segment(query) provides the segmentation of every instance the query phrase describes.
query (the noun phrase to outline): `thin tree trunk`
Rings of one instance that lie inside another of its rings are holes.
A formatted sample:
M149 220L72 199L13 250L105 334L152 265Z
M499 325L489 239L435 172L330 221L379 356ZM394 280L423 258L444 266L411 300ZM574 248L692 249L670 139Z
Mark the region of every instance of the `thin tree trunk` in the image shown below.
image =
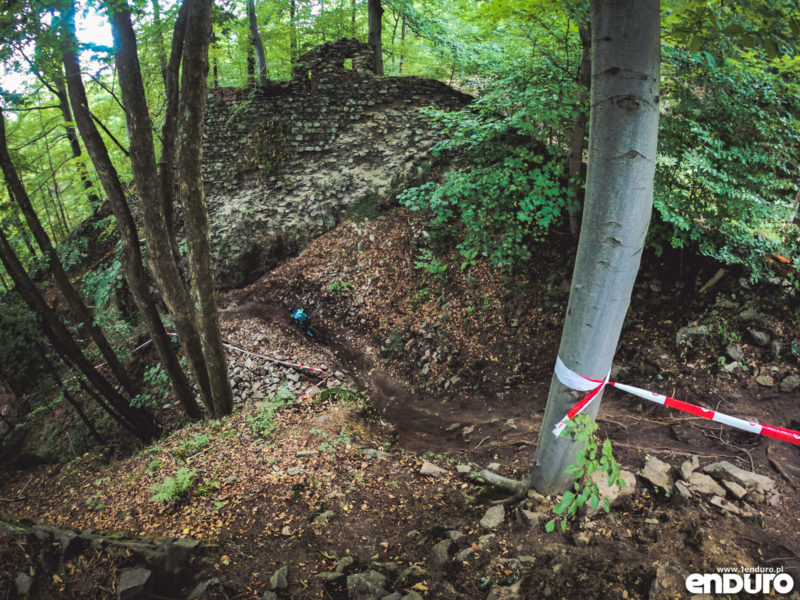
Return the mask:
M132 407L94 367L86 358L66 327L43 299L11 248L5 235L0 228L0 258L7 272L12 276L18 292L32 311L40 316L43 331L59 354L63 359L76 367L101 393L113 410L107 409L111 417L131 433L143 441L148 442L160 436L159 428L146 413Z
M570 296L558 355L567 368L586 377L603 380L609 373L639 265L651 213L659 112L658 98L660 41L659 0L593 0L592 5L592 76L589 155L585 206ZM564 470L575 461L579 445L567 437L554 437L553 429L580 396L553 376L530 482L543 495L564 492L573 479ZM598 396L584 412L594 418L601 401Z
M99 200L98 196L92 192L92 182L87 173L86 167L81 160L82 152L78 136L73 125L73 117L68 99L68 95L66 89L66 83L60 68L54 74L54 88L61 112L65 123L64 127L66 136L69 142L73 158L74 158L79 177L88 195L88 199L91 204L96 204Z
M50 186L45 186L47 191L55 217L61 231L61 239L65 238L68 232L65 223L60 220L63 215L63 208L60 213L58 207L62 205L58 182L56 178L56 174L51 155L49 142L46 135L44 138L45 150L48 162L50 176L53 186L53 193L58 201L58 206L50 192ZM51 231L55 232L51 223ZM53 239L59 241L54 234ZM48 220L50 219L48 213Z
M208 372L214 406L214 414L223 415L232 412L233 400L218 318L213 284L208 215L202 176L202 148L208 66L208 46L210 37L212 0L200 0L191 4L187 16L187 29L193 32L185 41L181 89L178 152L180 197L183 208L187 243L189 251L189 267L193 300L197 311L197 322Z
M153 12L153 18L156 31L156 42L159 61L163 81L166 87L167 77L167 69L168 67L164 42L163 23L161 19L161 9L159 0L151 0L151 4Z
M71 284L51 241L42 227L23 185L11 161L7 147L4 116L0 107L0 166L7 182L13 192L16 201L23 213L37 243L46 257L55 280L71 309L82 326L96 344L106 362L118 381L131 397L136 395L136 389L104 335L94 321L92 314Z
M297 30L296 27L296 16L297 11L296 4L296 0L290 0L290 60L293 65L297 61L298 55Z
M36 258L37 253L33 245L33 241L31 238L30 232L23 224L18 212L19 208L15 200L13 192L6 181L6 186L7 192L11 201L10 209L8 214L11 218L13 224L22 238L24 243L32 258Z
M43 362L61 391L63 396L75 411L92 436L98 444L105 444L105 440L98 432L93 424L77 401L68 390L53 364L42 347L37 344L38 351Z
M380 0L368 0L368 42L374 54L374 70L377 75L384 75L381 34L382 32L382 16L384 11Z
M394 18L394 23L392 31L391 44L392 48L391 53L392 65L393 69L395 65L395 60L396 54L394 50L395 43L398 26L402 17L400 13L395 13Z
M573 123L571 146L568 171L568 197L573 204L569 209L569 222L571 235L577 240L580 234L580 223L582 207L582 183L581 173L583 161L583 152L587 126L587 106L588 95L591 83L591 33L588 25L579 25L579 34L582 47L582 51L578 82L577 109Z
M351 0L351 38L357 38L356 21L356 0Z
M122 2L111 7L112 32L115 39L117 70L119 74L126 110L131 149L131 158L135 183L140 199L148 242L148 257L153 275L167 305L185 354L200 389L202 398L211 414L217 416L203 347L197 327L197 311L183 282L178 266L174 260L169 240L170 235L165 221L162 197L152 173L157 173L153 145L152 124L146 102L139 64L135 37L127 4ZM185 77L187 68L184 64L183 72ZM191 3L198 0L185 0Z
M84 86L80 76L81 72L74 29L74 18L71 11L63 18L62 51L67 74L70 100L74 109L77 125L107 196L116 220L122 243L122 259L125 276L136 304L141 314L153 343L176 397L191 418L196 419L201 418L201 411L195 400L189 383L172 348L149 288L149 279L143 265L138 233L126 199L124 190L101 137L91 118Z
M179 76L186 30L186 20L187 10L185 2L179 10L173 32L173 43L167 68L165 83L166 105L164 124L162 128L162 145L158 168L158 175L160 194L170 245L175 263L180 267L181 259L176 235L175 192L174 172L175 166L175 150L177 130L177 112L179 104L180 87Z
M247 45L247 81L248 87L252 87L255 85L256 81L255 73L256 69L254 49L252 45Z
M399 66L398 71L401 75L403 71L403 67L405 60L406 48L405 44L406 34L406 19L405 14L402 15L401 36L401 44Z
M255 10L255 5L254 0L247 0L247 11L250 33L250 37L251 45L255 48L257 72L257 81L260 86L264 86L266 82L267 69L264 48L258 28L257 16Z

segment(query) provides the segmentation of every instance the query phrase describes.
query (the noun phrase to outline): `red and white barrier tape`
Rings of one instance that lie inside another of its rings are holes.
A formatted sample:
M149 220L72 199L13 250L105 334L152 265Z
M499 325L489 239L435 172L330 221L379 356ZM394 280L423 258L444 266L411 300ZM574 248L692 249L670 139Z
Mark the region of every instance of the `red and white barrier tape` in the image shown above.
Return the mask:
M572 407L565 416L553 429L553 435L560 436L565 427L567 422L583 411L598 395L606 385L610 385L643 399L684 412L749 432L800 445L800 432L753 421L748 421L704 408L660 394L625 384L609 381L610 374L605 380L592 379L579 374L568 368L558 356L556 363L555 372L560 382L567 387L579 391L589 391L587 395Z
M330 378L332 376L326 376L313 386L308 388L298 397L298 401L303 400L307 396L312 393Z

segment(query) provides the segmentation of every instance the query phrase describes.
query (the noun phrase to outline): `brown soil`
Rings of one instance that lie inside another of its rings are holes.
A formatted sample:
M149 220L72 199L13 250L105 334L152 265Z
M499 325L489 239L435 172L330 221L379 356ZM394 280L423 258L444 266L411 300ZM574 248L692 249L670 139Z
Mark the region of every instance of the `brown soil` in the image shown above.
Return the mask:
M634 598L689 597L681 587L654 592L654 579L667 586L666 565L675 565L681 574L713 572L719 567L782 567L800 582L800 550L794 538L800 518L800 501L794 492L800 473L799 449L608 391L599 415L600 434L610 438L622 467L637 473L650 455L678 467L689 457L698 456L701 467L722 459L775 480L780 497L751 507L753 515L745 518L723 512L697 493L689 502L666 496L639 476L635 498L609 515L573 518L566 532L545 533L544 519L531 527L521 510L549 513L558 499L532 495L523 503L506 507L506 519L489 538L478 522L490 505L474 478L457 474L456 464L473 464L473 472L497 462L499 474L521 480L531 466L555 358L571 266L569 241L554 239L542 245L527 277L503 278L481 263L461 270L459 255L447 251L436 255L448 268L443 276L413 266L420 249L431 245L422 221L402 209L375 221L345 223L315 241L299 256L246 288L220 298L224 336L235 346L254 352L327 367L345 387L365 393L378 416L342 391L312 395L276 411L274 431L267 438L256 433L259 406L247 400L228 420L186 427L140 455L108 464L90 455L63 465L5 474L1 496L15 499L24 486L25 502L0 504L2 510L67 526L154 535L189 536L220 544L215 559L204 566L199 577L218 576L234 598L260 598L279 565L289 564L289 585L280 598L347 598L343 582L325 583L315 574L332 569L345 554L356 558L352 570L374 569L387 576L387 588L434 598L520 597L525 598ZM789 348L798 337L795 308L778 284L749 289L729 274L707 295L696 292L713 274L716 266L679 257L645 260L618 352L619 380L734 415L797 429L796 393L778 392L778 381L800 370ZM197 470L197 480L217 484L176 504L151 503L149 487L181 466ZM753 343L738 313L752 305L764 313L757 325L784 344L779 358ZM678 328L696 322L708 322L712 333L697 348L680 351L674 340ZM288 324L289 309L304 307L328 344L313 343ZM730 340L742 347L745 367L727 375L717 362ZM175 453L193 436L206 434L213 441L197 455L182 458ZM434 545L460 531L445 562L434 560ZM419 469L426 458L447 471L440 479L422 476ZM9 587L13 569L1 568L0 598ZM501 596L502 587L521 580L519 596ZM363 448L387 449L390 458L369 458ZM87 497L99 489L104 508L87 505ZM756 375L770 375L776 384L769 388L756 382ZM333 511L327 525L313 522L324 511ZM474 551L459 561L452 555L470 547ZM319 378L307 371L301 376L312 386ZM310 458L296 458L297 450L317 451Z

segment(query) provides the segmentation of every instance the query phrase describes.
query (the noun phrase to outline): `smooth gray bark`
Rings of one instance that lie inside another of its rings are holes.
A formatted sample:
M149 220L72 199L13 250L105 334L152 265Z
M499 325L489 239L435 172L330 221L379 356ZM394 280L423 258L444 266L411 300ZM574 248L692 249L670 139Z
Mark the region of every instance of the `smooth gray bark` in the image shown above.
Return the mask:
M264 47L258 28L257 18L254 0L247 0L247 12L252 46L255 48L255 52L257 72L257 81L260 86L264 86L266 82L267 71Z
M569 369L588 377L602 380L609 372L639 266L652 208L652 195L657 143L660 40L659 0L592 0L592 71L589 158L584 213L570 296L558 354ZM578 447L570 438L555 438L551 430L582 395L565 387L553 376L530 482L542 494L557 494L567 489L573 479L565 473L566 467L574 463ZM600 403L599 396L585 412L594 418Z

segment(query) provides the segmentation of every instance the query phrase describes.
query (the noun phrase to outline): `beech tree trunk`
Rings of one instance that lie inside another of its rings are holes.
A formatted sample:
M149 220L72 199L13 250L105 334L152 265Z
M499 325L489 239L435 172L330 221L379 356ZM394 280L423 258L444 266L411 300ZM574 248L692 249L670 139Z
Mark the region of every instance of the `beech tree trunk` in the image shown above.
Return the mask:
M24 187L11 161L7 146L5 130L5 120L0 107L0 167L19 207L23 213L30 229L38 245L48 261L48 265L52 271L55 281L75 316L82 325L84 330L96 344L106 362L120 384L132 397L136 395L136 389L105 336L95 322L92 314L71 284L51 241L41 224Z
M70 100L73 106L77 125L115 216L122 243L122 259L125 276L135 302L139 310L177 400L181 403L190 418L200 419L201 412L188 381L172 348L149 288L149 278L143 265L138 233L126 199L124 190L103 141L92 120L82 79L74 27L74 10L67 10L62 20L62 53L65 66Z
M381 0L368 0L368 42L374 53L374 70L377 75L384 75L382 51L382 17L384 10L381 4Z
M257 81L260 86L264 86L266 83L267 68L263 43L259 32L254 0L247 0L247 12L250 31L250 40L252 45L255 49L256 64L257 72Z
M582 49L581 61L579 70L577 103L578 107L573 124L571 147L568 170L568 183L569 197L574 204L569 208L569 220L570 232L575 239L579 239L580 231L580 225L583 200L581 170L582 172L584 142L588 122L586 110L586 105L591 84L591 33L588 25L583 24L579 26L579 33Z
M603 380L609 373L639 265L651 212L659 110L660 17L658 0L593 0L591 4L592 42L592 76L589 157L584 213L571 290L559 351L559 356L568 368L587 377ZM566 467L574 463L578 447L570 438L555 438L551 430L582 395L564 387L554 374L529 483L542 494L558 494L568 488L573 479L565 473ZM600 403L598 396L585 412L594 418Z

